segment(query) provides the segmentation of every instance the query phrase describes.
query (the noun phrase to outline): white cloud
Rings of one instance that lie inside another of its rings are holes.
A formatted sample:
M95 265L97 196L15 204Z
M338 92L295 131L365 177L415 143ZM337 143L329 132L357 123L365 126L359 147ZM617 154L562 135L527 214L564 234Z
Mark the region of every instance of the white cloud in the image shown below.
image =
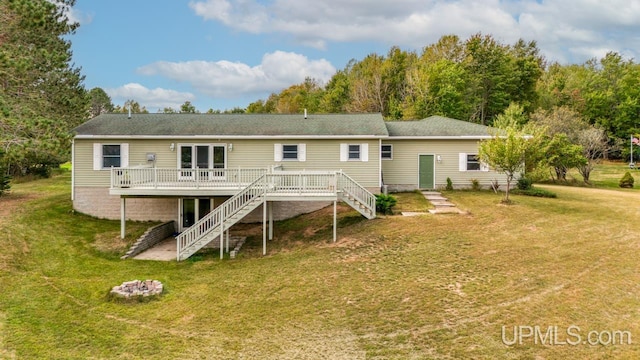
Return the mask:
M192 93L186 92L180 92L173 90L160 88L150 89L138 83L129 83L117 88L107 88L103 90L111 97L114 104L122 104L127 100L131 99L138 102L142 108L143 105L149 112L155 112L166 107L170 107L177 110L186 101L192 101L196 98Z
M196 14L205 19L219 22L235 30L253 33L267 33L291 36L304 45L322 49L330 42L382 41L389 45L409 46L419 49L438 40L444 34L457 34L463 39L476 33L492 34L498 40L511 43L520 38L537 41L540 47L547 56L560 61L584 61L586 53L601 53L601 50L585 52L587 48L636 53L640 45L640 40L636 35L640 30L640 2L624 0L485 0L376 0L360 1L326 0L305 1L295 0L193 0L189 5Z
M160 61L138 68L138 73L149 76L158 75L180 82L186 82L198 91L215 98L224 98L229 99L249 95L262 95L279 91L294 84L303 82L306 76L323 81L328 81L336 70L327 60L309 60L306 56L294 53L277 51L263 55L261 64L253 66L244 63L225 61L196 61L174 62Z

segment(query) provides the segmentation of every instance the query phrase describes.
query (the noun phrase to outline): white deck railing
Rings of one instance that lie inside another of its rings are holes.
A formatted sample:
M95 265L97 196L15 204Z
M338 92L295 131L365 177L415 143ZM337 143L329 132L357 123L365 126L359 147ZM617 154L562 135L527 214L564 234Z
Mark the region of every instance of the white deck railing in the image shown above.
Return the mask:
M179 189L184 188L193 189L223 187L232 188L243 188L254 181L267 172L267 168L259 169L232 168L222 169L188 169L136 167L132 168L111 168L111 188L154 189Z
M269 194L285 195L294 194L336 194L336 172L322 171L277 171L266 175L265 183L269 185Z

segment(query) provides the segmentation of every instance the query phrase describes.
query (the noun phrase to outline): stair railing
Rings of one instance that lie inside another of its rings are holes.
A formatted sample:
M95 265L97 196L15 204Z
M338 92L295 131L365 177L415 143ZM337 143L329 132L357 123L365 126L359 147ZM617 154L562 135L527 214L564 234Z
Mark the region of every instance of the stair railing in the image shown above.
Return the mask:
M257 179L235 195L230 198L221 205L210 212L176 237L177 247L177 258L179 262L183 250L191 246L198 241L204 236L219 226L223 226L226 219L234 215L248 203L258 196L262 196L264 201L264 195L266 190L265 175L262 175Z
M376 197L368 190L346 174L341 171L336 173L338 177L338 189L342 192L342 196L345 197L349 195L365 206L366 208L370 210L373 217L375 217L376 211Z

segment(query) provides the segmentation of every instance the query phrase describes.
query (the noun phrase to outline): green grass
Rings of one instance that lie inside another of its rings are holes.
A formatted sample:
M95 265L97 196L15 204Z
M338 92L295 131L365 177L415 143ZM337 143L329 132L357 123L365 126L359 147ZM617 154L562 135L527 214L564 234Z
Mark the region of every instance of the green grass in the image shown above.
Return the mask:
M449 192L447 197L470 215L404 217L394 216L367 221L346 207L340 207L338 242L331 242L332 209L276 223L275 239L268 244L268 256L261 256L261 236L251 235L238 260L217 260L215 254L203 254L199 261L163 262L120 260L113 251L95 246L97 239L108 239L119 231L119 222L93 219L71 211L68 175L16 185L10 197L0 199L2 210L20 204L0 218L3 245L0 254L0 358L38 359L133 358L183 359L200 358L318 359L363 358L381 359L464 358L485 359L640 358L640 264L637 260L640 247L637 226L640 192L543 185L558 194L557 199L514 196L515 206L499 205L500 196L489 192ZM561 332L571 325L579 326L584 337L589 330L627 330L632 333L633 345L599 346L544 346L527 339L522 345L506 346L501 341L501 329L520 325L557 326ZM160 279L168 292L157 301L135 304L110 303L106 295L110 288L130 279ZM132 223L127 227L133 232L145 228L146 224ZM252 224L242 230L257 231Z
M392 195L398 199L397 204L393 209L394 213L409 212L426 212L430 209L433 209L434 207L424 196L420 191L415 191L413 192L408 192L392 193Z

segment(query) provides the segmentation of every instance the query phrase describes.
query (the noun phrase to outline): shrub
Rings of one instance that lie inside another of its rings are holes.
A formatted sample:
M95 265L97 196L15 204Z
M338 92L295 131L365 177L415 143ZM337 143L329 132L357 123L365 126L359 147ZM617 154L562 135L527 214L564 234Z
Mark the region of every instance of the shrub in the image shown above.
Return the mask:
M518 190L528 190L532 188L532 183L533 183L532 179L529 178L525 176L521 176L517 181L517 183L516 185Z
M624 188L633 188L634 186L634 179L630 172L628 171L627 171L620 180L619 183L619 187Z
M449 177L447 177L446 182L447 183L445 189L446 190L450 191L453 190L453 186L452 181Z
M384 214L393 214L392 208L397 204L397 200L393 195L377 194L376 197L376 212Z
M477 191L481 189L481 186L478 179L471 179L471 189L475 191Z
M512 193L518 195L532 196L537 197L552 198L556 198L557 196L556 194L550 191L543 189L531 187L532 188L530 188L526 190L516 189L512 190Z

